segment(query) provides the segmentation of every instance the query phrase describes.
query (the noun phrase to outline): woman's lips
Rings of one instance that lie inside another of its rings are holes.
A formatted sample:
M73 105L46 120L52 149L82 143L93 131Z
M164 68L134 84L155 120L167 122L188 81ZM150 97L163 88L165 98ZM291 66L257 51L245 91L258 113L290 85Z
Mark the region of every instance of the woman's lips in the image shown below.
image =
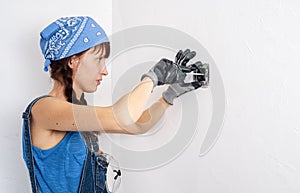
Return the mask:
M97 84L97 86L100 85L101 81L102 80L96 80Z

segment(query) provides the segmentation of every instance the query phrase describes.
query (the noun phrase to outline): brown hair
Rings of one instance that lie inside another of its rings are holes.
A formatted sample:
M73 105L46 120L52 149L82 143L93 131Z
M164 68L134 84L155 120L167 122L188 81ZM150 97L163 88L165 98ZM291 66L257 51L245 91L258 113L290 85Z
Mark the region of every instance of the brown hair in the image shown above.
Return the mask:
M80 100L77 100L77 98L72 86L73 82L72 78L73 72L71 68L69 67L68 63L70 62L71 56L70 57L64 58L59 60L51 61L50 67L51 67L50 71L51 77L52 79L56 80L65 86L64 93L66 97L68 102L76 104L86 105L87 103L84 97L84 93L80 98ZM108 58L110 54L110 42L106 42L91 48L94 52L99 53L101 50L101 54L105 53L104 58ZM74 55L79 56L80 56L84 54L87 50L84 51Z

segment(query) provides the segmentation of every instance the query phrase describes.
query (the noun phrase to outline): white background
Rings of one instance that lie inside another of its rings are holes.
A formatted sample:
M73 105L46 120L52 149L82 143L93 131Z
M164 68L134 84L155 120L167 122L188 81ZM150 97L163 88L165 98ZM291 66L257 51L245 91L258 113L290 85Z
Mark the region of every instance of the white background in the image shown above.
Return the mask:
M30 192L30 187L28 175L22 159L21 146L21 114L28 102L35 97L49 91L51 84L48 74L42 71L43 59L39 49L39 32L48 24L61 16L80 15L89 15L99 21L108 34L130 27L148 24L167 26L183 31L197 39L209 52L215 61L222 77L225 88L227 105L225 119L221 134L213 149L203 157L198 156L202 137L200 131L185 152L169 164L154 170L139 172L124 171L122 186L118 192L131 193L150 193L155 192L168 193L191 192L218 193L300 193L300 130L299 107L300 59L300 40L299 36L300 2L295 0L254 0L240 1L236 0L218 1L199 0L175 1L168 0L162 1L155 0L149 1L128 0L124 1L63 1L20 1L12 0L1 3L0 14L2 22L0 35L1 47L1 64L0 79L2 84L0 154L0 192ZM103 103L107 103L109 95L101 92ZM108 87L105 82L102 87Z

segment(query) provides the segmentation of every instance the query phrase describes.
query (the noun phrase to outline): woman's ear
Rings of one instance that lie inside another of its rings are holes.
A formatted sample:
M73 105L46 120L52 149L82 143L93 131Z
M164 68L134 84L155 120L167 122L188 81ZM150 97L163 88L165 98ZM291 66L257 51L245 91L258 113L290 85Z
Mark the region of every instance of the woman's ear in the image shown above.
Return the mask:
M79 57L74 55L73 57L72 55L68 64L71 69L73 70L77 70L77 69L79 65Z

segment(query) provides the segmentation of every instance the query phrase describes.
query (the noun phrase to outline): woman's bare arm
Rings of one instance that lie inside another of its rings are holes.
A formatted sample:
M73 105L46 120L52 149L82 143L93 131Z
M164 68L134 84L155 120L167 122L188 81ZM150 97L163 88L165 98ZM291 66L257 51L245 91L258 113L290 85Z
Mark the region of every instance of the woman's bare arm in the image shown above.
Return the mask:
M144 111L140 118L139 118L135 124L137 129L136 133L141 132L139 133L144 133L148 131L150 129L161 119L164 114L166 110L170 105L162 98L160 98L156 103L152 104L152 106Z
M110 133L136 134L143 133L150 129L160 118L168 105L161 98L160 102L153 104L149 109L145 111L145 107L149 99L153 86L153 82L146 76L137 87L117 101L113 106L103 107L85 106L72 104L68 102L57 99L53 97L49 97L41 99L33 106L32 113L32 122L42 129L64 131L102 131Z

